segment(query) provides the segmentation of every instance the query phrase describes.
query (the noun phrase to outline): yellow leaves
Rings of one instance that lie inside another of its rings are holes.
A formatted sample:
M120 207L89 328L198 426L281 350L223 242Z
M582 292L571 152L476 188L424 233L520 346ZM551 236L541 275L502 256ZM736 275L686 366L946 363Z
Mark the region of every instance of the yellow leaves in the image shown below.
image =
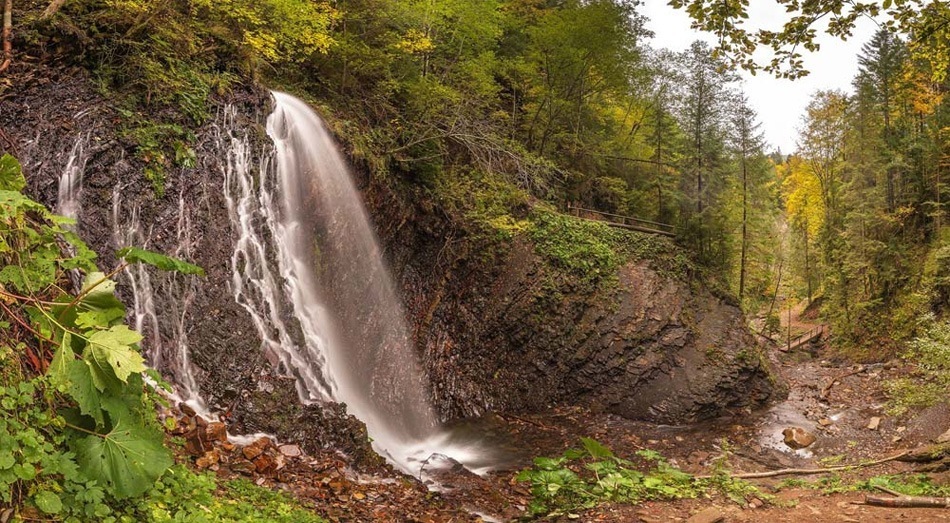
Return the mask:
M277 61L281 58L278 49L278 42L271 34L260 31L248 31L244 33L243 41L247 45L263 58L269 61Z
M409 54L418 54L430 52L434 49L434 45L431 39L421 31L413 28L406 31L401 40L395 44L395 48Z
M901 82L907 88L902 91L909 100L914 112L923 115L932 115L943 101L944 95L930 76L913 63L909 62L902 73Z
M300 62L315 53L326 53L334 42L330 34L330 26L341 14L326 2L313 2L306 0L221 0L202 4L214 11L217 16L240 31L241 40L258 58L272 63L281 62Z
M797 157L792 157L785 163L777 166L777 172L783 180L782 185L785 196L787 213L791 222L795 225L807 231L809 236L813 238L817 236L823 223L825 212L820 183L810 164Z

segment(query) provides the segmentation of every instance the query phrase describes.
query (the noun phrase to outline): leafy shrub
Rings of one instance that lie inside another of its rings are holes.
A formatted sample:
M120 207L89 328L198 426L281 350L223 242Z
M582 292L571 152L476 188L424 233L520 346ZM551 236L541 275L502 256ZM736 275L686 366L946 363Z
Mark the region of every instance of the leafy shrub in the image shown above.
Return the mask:
M5 154L0 160L0 306L6 319L0 327L8 332L0 348L0 495L5 504L24 508L26 513L75 521L114 521L115 508L121 500L142 496L173 463L171 454L163 445L164 436L155 419L155 395L142 376L148 370L137 346L142 336L124 325L125 307L115 296L114 276L128 263L143 263L194 274L201 268L133 247L119 253L127 259L108 276L96 270L94 253L61 225L70 223L19 193L26 185L16 160ZM76 295L63 290L69 287L66 271L79 270L86 273L85 281ZM63 255L62 242L70 244L73 255Z
M912 408L926 407L948 399L947 391L950 390L950 322L936 320L932 313L923 317L920 322L922 334L908 343L903 355L904 359L917 365L915 375L902 377L885 383L885 389L889 397L889 409L892 414L901 414Z
M592 507L601 502L636 502L646 500L691 498L698 496L702 491L700 484L691 476L670 465L657 453L647 450L638 452L639 457L653 464L653 468L645 473L634 468L633 462L617 457L606 447L591 438L580 438L584 450L572 449L557 458L538 457L534 461L534 467L523 471L517 477L518 481L530 482L533 498L528 508L529 516L552 515L561 515Z
M124 523L171 523L175 522L190 523L254 523L264 521L271 523L320 523L325 521L284 494L261 488L246 480L233 480L220 485L212 473L196 473L181 465L175 465L142 497L122 507L116 521Z
M610 226L605 223L581 219L559 213L540 207L535 207L529 217L533 225L529 230L529 237L534 241L536 251L556 266L577 276L586 282L610 281L618 267L628 261L645 260L660 273L684 279L694 268L687 254L667 239L656 235L636 232Z

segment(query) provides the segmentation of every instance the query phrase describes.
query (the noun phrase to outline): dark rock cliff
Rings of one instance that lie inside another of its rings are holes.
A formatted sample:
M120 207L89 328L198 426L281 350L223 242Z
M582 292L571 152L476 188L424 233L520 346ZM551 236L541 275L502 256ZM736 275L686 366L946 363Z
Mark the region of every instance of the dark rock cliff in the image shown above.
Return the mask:
M737 308L695 282L680 281L654 268L648 260L623 263L613 286L584 286L552 272L528 239L519 236L501 247L475 240L465 223L440 211L416 188L370 177L358 169L361 187L398 280L441 416L448 419L491 411L537 410L559 403L578 403L631 417L681 423L764 403L775 387ZM213 408L227 414L237 430L266 431L315 446L333 445L369 462L365 434L360 424L342 414L340 408L299 407L292 383L276 374L263 356L251 319L232 297L230 260L235 234L228 221L222 186L223 169L218 125L212 122L195 130L196 166L168 169L164 197L157 198L130 141L118 132L119 116L82 71L48 67L18 71L24 82L0 102L0 148L21 158L32 195L52 207L56 205L58 179L77 140L85 133L87 163L78 233L101 254L104 267L114 263L115 223L126 224L137 214L148 249L171 252L182 249L181 209L188 209L189 233L185 239L191 260L205 268L209 275L196 283L185 323L176 323L175 293L182 290L181 280L155 278L156 293L171 295L158 308L160 331L177 327L186 332L202 394ZM261 126L267 102L261 92L248 89L234 93L227 102L236 106L245 126L260 139L257 156L268 148Z
M364 175L365 193L393 261L395 272L402 276L405 302L415 330L417 346L422 347L436 402L443 418L471 416L490 411L536 411L557 404L579 404L633 418L669 423L689 422L760 406L780 391L737 306L707 289L699 279L675 278L648 260L630 260L621 265L614 284L588 286L552 269L526 237L518 236L500 245L480 239L465 222L433 209L415 189L377 182Z

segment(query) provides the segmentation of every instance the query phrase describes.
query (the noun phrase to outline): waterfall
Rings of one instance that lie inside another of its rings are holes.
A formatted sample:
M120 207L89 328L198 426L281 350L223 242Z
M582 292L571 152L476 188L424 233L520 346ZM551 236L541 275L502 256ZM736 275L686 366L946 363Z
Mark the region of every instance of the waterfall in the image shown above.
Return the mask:
M83 176L87 159L85 152L88 135L81 133L74 144L68 157L67 162L59 178L57 203L56 210L57 214L76 220L80 211Z
M131 287L133 300L132 315L135 328L143 337L142 348L150 366L160 371L175 384L175 399L184 402L208 419L213 419L200 394L191 359L186 326L190 307L198 292L198 277L168 272L153 273L146 264L136 264L125 268L123 274ZM144 230L141 224L139 205L133 203L128 214L123 214L121 195L125 188L118 186L113 190L112 213L113 241L116 249L127 246L148 247L151 235L150 230ZM191 260L191 221L184 197L180 194L178 204L178 219L176 223L176 245L171 255ZM159 314L159 310L165 311L164 315Z
M86 150L88 135L80 133L70 152L65 166L59 177L56 213L62 216L78 221L81 205L81 196L84 170L88 158ZM75 292L79 292L82 287L82 273L77 269L72 269L67 272ZM75 249L66 242L65 247L67 254L75 255ZM68 225L66 229L76 233L76 226Z
M479 447L459 443L441 429L429 399L425 377L407 329L404 310L343 155L317 114L304 103L290 95L274 92L274 109L265 126L275 148L254 170L246 136L232 130L225 139L230 142L224 187L229 216L237 237L232 264L232 289L236 301L249 312L262 340L262 348L279 370L295 377L301 402L309 403L330 400L346 404L348 411L366 424L376 450L405 472L421 476L421 465L433 455L446 455L475 469L481 457Z

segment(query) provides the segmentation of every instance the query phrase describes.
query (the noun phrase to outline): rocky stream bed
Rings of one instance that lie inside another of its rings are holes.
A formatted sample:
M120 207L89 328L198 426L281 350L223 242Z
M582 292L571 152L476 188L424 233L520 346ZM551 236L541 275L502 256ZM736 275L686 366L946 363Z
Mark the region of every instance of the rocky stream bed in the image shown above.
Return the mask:
M615 415L578 408L559 408L532 415L489 415L456 427L457 431L476 430L507 455L507 465L480 477L436 455L427 465L428 486L382 465L371 469L354 469L346 457L331 451L306 456L296 444L277 444L268 438L243 440L244 446L227 440L223 423L208 423L185 413L173 433L186 437L182 458L224 476L252 476L257 483L293 493L331 521L404 521L408 522L509 521L521 518L530 500L528 486L515 480L518 471L529 466L534 456L555 456L578 444L579 437L591 437L613 449L618 456L627 457L647 448L666 456L671 464L695 475L708 474L729 442L728 466L733 473L756 472L790 468L835 467L875 460L935 442L950 428L950 405L944 404L903 416L889 416L884 409L883 381L909 371L902 363L851 365L822 360L820 347L814 352L775 353L778 365L790 386L789 398L757 412L743 411L708 422L677 426L631 421ZM938 509L872 507L863 504L865 493L797 486L780 486L790 475L752 481L764 492L774 494L774 501L749 496L742 505L723 496L666 502L646 502L638 505L606 504L562 520L657 523L662 522L762 521L789 522L949 521L950 512ZM842 486L875 476L916 470L914 464L892 461L881 465L839 472L832 477ZM815 438L806 448L795 449L785 443L784 430L798 427ZM937 481L947 481L946 465L934 468ZM794 476L813 482L827 475Z

